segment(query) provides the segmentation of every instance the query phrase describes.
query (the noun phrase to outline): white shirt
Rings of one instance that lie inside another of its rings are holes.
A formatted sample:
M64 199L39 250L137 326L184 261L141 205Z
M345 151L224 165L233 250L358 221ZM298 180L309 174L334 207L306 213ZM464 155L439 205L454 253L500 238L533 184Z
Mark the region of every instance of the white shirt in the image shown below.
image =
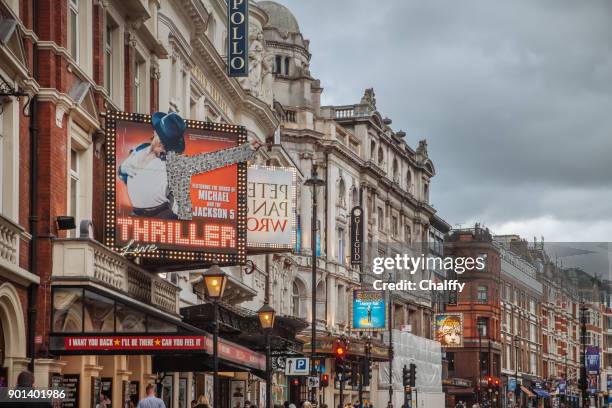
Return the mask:
M122 171L128 174L127 181L128 194L133 207L138 208L149 208L156 207L168 202L168 189L166 167L166 162L156 157L150 160L143 166L140 164L150 152L150 146L137 151L133 151L130 155L121 165ZM129 166L130 172L124 169Z

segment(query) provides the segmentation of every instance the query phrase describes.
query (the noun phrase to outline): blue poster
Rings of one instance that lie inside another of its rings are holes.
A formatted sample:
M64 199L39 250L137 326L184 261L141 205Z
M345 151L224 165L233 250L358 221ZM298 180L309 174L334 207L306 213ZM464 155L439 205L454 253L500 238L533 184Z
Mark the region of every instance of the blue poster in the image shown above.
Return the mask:
M352 314L352 329L367 331L385 330L386 326L386 304L383 291L367 291L355 290L353 295Z
M514 378L509 378L508 385L508 391L513 392L515 391L516 385L516 379Z
M563 380L561 380L558 385L558 393L561 395L565 395L566 393L566 382Z
M600 359L599 348L595 346L590 346L586 348L586 369L588 374L598 374L600 370Z

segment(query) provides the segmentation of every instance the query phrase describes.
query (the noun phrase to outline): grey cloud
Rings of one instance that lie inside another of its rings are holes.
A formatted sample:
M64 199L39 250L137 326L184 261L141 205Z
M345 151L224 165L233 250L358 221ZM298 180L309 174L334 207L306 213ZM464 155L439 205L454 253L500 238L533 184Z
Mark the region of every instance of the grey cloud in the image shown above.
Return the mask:
M324 103L344 104L358 102L364 87L375 86L379 111L393 119L393 127L406 130L410 144L425 136L429 141L429 150L438 171L432 190L433 201L440 214L452 223L485 218L494 224L551 216L562 222L574 221L582 217L592 223L609 221L612 216L607 204L612 196L612 41L612 2L538 1L492 2L488 1L388 0L377 2L361 0L283 0L297 17L304 36L310 39L313 56L311 70L325 88Z

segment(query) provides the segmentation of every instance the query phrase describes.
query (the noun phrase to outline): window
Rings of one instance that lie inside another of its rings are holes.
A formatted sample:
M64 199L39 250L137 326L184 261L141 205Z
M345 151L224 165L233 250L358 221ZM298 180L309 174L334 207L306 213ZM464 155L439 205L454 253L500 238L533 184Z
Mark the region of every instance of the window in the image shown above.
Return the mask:
M395 160L394 158L392 168L392 173L393 181L399 183L399 166L396 158Z
M455 357L454 353L450 352L447 352L446 355L448 366L448 371L454 371L455 369Z
M134 81L133 85L134 87L133 91L134 97L134 111L140 113L144 111L143 101L144 99L142 93L145 87L141 85L144 78L143 72L144 66L144 61L140 60L135 61L134 74Z
M477 298L479 303L484 304L488 303L488 287L486 286L478 286L477 291Z
M284 64L284 74L288 76L290 75L290 59L289 57L285 57Z
M405 242L408 244L410 244L412 239L411 232L411 227L408 225L406 225L405 228Z
M83 320L83 289L79 288L56 288L53 293L53 321L52 332L64 332L71 333L82 332Z
M116 307L116 326L117 332L138 332L140 333L145 332L146 314L117 302Z
M397 216L392 216L392 233L394 237L397 237L399 234L399 225Z
M77 226L80 219L79 207L80 187L81 182L80 177L80 154L76 149L71 149L70 158L70 174L69 197L69 215L73 217ZM76 231L72 229L71 233L75 233Z
M380 207L378 207L377 212L378 224L378 228L380 231L384 230L384 213L382 208Z
M342 226L337 229L338 239L338 262L342 264L346 263L345 262L345 230Z
M429 200L429 188L428 183L424 183L423 190L424 197L423 198L425 202L428 202Z
M378 150L378 163L381 164L382 164L384 159L384 155L382 147L379 147Z
M281 74L282 62L282 56L278 55L276 55L275 60L275 73L277 74Z
M487 337L488 333L489 318L485 317L478 317L477 322L477 330L481 337Z
M113 46L114 28L109 24L106 25L105 40L105 86L111 98L113 95L113 85L112 87L113 75L114 60L113 51Z
M79 45L78 43L79 33L79 23L78 25L79 15L78 0L69 0L69 50L71 55L78 64L79 60L78 49Z
M343 178L340 178L338 184L338 192L337 205L341 207L345 207L346 205L346 201L345 203L346 197L346 187L345 182Z
M408 170L406 174L406 191L411 192L412 192L412 174L410 170Z
M373 160L375 156L376 146L376 144L373 140L371 143L370 154L370 158Z
M295 316L301 316L300 303L300 292L298 284L294 281L292 285L292 315Z
M84 332L114 332L114 301L104 296L99 295L91 291L85 290L84 293L83 303L84 307Z

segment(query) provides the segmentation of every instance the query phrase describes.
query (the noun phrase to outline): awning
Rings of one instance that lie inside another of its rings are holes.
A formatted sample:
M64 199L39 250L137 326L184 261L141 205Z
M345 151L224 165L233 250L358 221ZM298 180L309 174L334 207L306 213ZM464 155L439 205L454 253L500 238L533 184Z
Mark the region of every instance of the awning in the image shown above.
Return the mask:
M537 394L538 397L543 398L550 398L550 393L546 391L538 389L534 389L533 391Z
M522 393L523 393L529 398L536 398L536 396L531 390L526 387L522 385L520 387Z
M452 387L452 386L444 389L445 393L449 395L471 395L475 392L472 388Z

